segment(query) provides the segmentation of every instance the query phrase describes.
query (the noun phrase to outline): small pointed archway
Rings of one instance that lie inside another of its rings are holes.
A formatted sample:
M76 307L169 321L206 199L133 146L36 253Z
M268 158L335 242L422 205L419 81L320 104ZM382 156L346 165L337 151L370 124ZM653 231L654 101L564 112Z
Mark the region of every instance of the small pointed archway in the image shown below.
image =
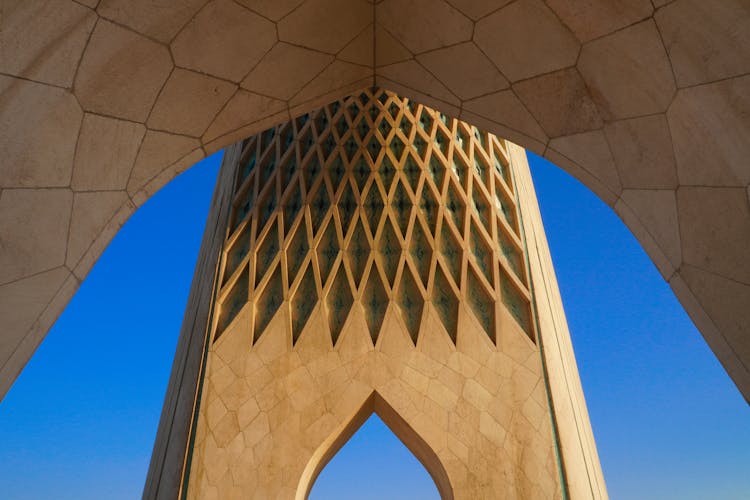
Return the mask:
M351 418L328 437L318 448L309 461L303 472L298 485L295 500L306 500L314 484L321 472L330 461L368 419L373 414L377 415L421 463L430 475L436 486L440 495L443 500L454 500L453 490L446 470L436 453L424 440L385 400L377 391L373 392Z
M433 480L422 464L380 418L373 412L363 424L334 456L322 470L313 484L307 500L347 500L353 498L364 500L379 500L383 499L398 500L440 500L440 495Z

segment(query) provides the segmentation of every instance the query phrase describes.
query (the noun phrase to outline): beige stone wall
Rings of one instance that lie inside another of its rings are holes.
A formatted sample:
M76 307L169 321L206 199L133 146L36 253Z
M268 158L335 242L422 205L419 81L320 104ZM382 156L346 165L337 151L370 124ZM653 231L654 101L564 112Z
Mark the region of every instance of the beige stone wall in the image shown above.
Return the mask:
M459 315L459 342L455 347L430 307L415 348L400 316L393 307L387 313L377 345L373 347L362 308L354 308L334 349L322 307L317 307L297 344L292 348L288 315L278 314L254 346L248 333L249 305L211 348L190 476L188 498L293 498L309 486L302 480L305 469L331 438L337 437L375 390L434 451L447 474L455 499L559 498L561 494L545 388L538 349L508 315L503 313L499 346L494 346L463 303Z

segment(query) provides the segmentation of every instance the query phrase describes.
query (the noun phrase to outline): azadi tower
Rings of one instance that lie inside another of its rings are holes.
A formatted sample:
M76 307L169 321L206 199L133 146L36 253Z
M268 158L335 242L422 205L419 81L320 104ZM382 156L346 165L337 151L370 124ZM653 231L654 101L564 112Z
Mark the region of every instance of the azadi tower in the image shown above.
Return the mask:
M317 472L367 412L377 411L426 465L444 497L561 496L598 499L606 495L523 153L509 141L542 155L577 178L613 208L639 240L745 398L750 399L750 7L743 0L516 0L183 0L8 0L0 3L0 393L6 392L119 227L154 192L207 154L228 147L199 261L145 492L147 498L224 495L227 471L253 449L253 461L231 485L254 482L269 495L303 497ZM322 421L313 404L297 399L309 383L336 385L334 371L325 373L325 349L335 352L347 373L345 388L353 393L324 403L334 420ZM248 408L228 409L252 394L269 427L249 438ZM456 402L440 389L450 387L428 360L437 361L459 375L463 387ZM322 170L314 176L300 154L311 140ZM247 374L254 361L273 376L273 390ZM416 390L414 407L385 388L388 383ZM400 253L394 275L384 255L391 234ZM338 251L328 271L320 247L328 242ZM394 181L386 188L380 161L389 157ZM433 179L433 156L445 170L443 184ZM288 418L280 429L269 413L277 407ZM450 245L460 254L460 271L451 264ZM266 139L275 144L275 163L270 166ZM386 136L378 127L385 112L391 129ZM290 257L291 244L300 246L301 263ZM297 201L297 218L284 218ZM260 384L241 391L240 380ZM242 423L242 447L233 427ZM297 154L294 172L286 154ZM321 109L329 122L319 129ZM355 212L343 233L349 208ZM373 136L382 149L374 156ZM469 416L468 401L480 416Z

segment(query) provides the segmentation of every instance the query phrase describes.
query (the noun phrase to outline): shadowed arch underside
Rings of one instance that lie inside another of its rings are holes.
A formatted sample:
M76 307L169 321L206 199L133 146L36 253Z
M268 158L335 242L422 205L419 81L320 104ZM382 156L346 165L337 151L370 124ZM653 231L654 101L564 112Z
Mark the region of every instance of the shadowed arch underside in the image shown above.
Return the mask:
M741 391L750 394L750 309L744 306L750 301L750 170L746 160L750 153L750 78L750 12L742 0L653 2L522 0L516 2L316 0L274 2L217 0L163 1L156 7L148 0L24 1L2 6L0 50L13 56L0 59L0 150L5 162L0 174L0 313L5 324L0 336L0 395L5 393L115 233L128 217L162 185L206 155L272 125L371 85L388 88L509 139L544 156L581 180L618 213L646 250Z
M454 500L453 491L446 471L438 456L405 420L385 401L381 395L374 391L345 425L328 438L314 454L302 475L295 499L300 500L306 500L312 488L320 473L330 461L357 431L371 415L376 414L413 454L421 462L432 478L443 500Z

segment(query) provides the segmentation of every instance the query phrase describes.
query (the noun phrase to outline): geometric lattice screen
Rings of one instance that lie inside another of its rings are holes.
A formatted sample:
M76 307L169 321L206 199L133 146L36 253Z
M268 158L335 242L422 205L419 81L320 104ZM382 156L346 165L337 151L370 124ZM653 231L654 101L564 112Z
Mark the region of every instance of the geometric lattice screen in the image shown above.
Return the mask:
M317 304L324 306L334 346L353 306L363 307L371 338L376 342L387 308L396 307L415 345L418 338L426 302L431 302L449 336L456 343L459 301L465 303L489 337L495 342L497 307L505 307L530 338L534 339L526 264L511 169L503 140L424 106L376 88L329 105L245 140L235 187L235 198L224 252L216 339L248 302L253 304L253 337L257 340L280 309L291 316L291 336L295 343Z

